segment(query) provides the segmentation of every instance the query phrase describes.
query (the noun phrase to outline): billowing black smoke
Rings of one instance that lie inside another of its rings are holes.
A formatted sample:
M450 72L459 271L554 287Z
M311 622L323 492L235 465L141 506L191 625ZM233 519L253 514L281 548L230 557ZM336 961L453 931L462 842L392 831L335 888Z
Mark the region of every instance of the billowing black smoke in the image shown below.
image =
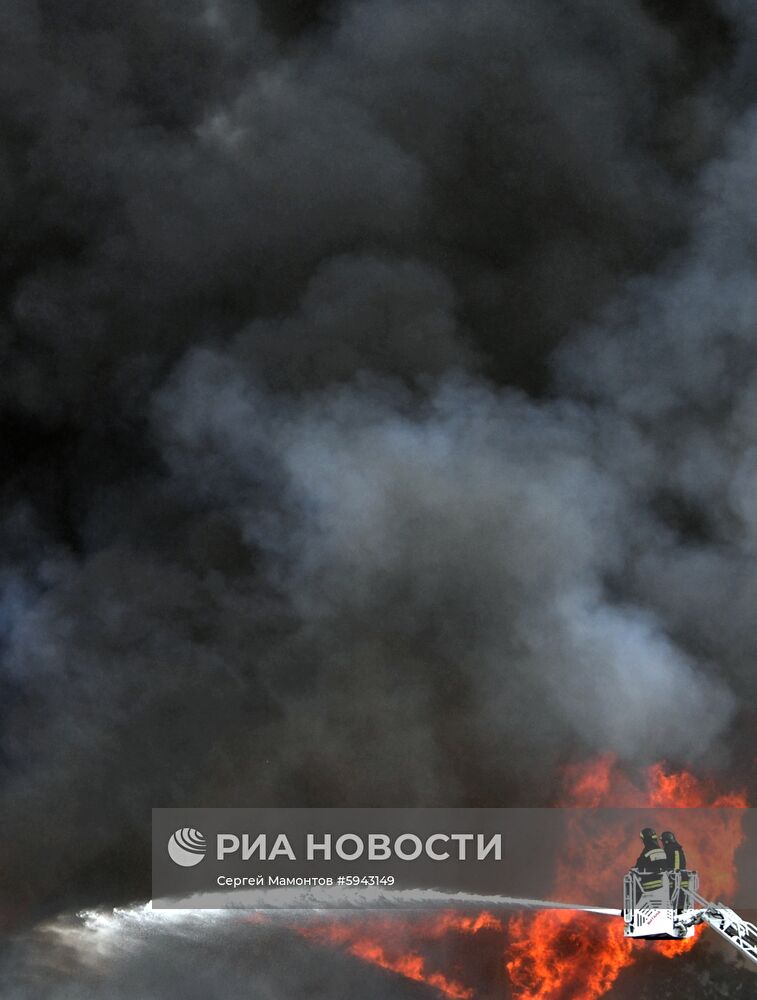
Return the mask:
M146 896L148 808L176 804L500 804L550 802L560 762L610 749L635 766L661 757L749 782L757 531L757 278L755 16L741 0L677 3L532 0L249 4L231 0L123 4L10 0L3 15L0 313L2 440L0 604L0 799L6 919L15 923L61 907Z

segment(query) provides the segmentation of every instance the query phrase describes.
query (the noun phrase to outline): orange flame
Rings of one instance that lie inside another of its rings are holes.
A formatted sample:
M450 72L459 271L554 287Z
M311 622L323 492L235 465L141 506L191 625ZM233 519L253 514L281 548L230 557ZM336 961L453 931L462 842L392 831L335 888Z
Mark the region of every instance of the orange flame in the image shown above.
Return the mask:
M620 922L605 923L585 914L566 911L545 911L532 917L519 916L509 922L510 956L507 967L516 997L525 1000L595 1000L608 992L622 969L634 961L638 944L623 938ZM718 795L711 785L686 772L674 773L657 763L646 770L643 787L632 782L610 755L582 765L573 765L566 770L566 791L561 805L583 808L616 807L638 807L679 810L683 807L744 807L748 804L742 794ZM617 879L618 856L632 860L638 852L637 834L620 826L598 833L592 827L592 816L578 811L569 821L567 843L555 876L554 897L594 900ZM686 846L690 863L696 858L714 859L707 873L707 891L712 895L729 895L736 886L735 853L743 838L740 818L716 813L703 822L701 814L688 817L684 809L665 819ZM698 936L682 941L656 942L651 947L670 959L694 947Z
M452 1000L471 1000L475 992L460 981L428 967L430 962L418 952L430 941L438 940L451 933L476 934L482 930L502 931L502 923L487 912L472 916L447 911L434 917L410 922L391 916L369 920L317 923L298 928L300 934L313 941L343 948L352 955L413 980L433 987ZM408 937L414 940L414 949L407 951Z
M600 918L569 911L545 911L533 916L517 916L509 922L510 956L507 964L514 995L527 1000L587 1000L600 997L611 988L620 970L632 961L630 941L622 937L622 929L614 923L599 923Z

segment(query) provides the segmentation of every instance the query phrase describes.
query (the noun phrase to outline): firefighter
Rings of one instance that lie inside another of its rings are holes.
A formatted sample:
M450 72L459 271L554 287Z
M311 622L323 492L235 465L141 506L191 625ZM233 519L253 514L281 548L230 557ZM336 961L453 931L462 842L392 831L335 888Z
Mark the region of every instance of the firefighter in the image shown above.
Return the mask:
M677 908L679 912L686 907L688 900L689 879L684 850L672 831L664 831L661 836L662 846L666 856L665 869L672 872L682 872L680 879L680 887L681 891Z
M656 832L648 827L641 830L640 834L643 844L643 849L636 862L635 868L639 871L642 890L645 892L659 890L662 886L662 871L666 869L667 860L665 851L661 847Z

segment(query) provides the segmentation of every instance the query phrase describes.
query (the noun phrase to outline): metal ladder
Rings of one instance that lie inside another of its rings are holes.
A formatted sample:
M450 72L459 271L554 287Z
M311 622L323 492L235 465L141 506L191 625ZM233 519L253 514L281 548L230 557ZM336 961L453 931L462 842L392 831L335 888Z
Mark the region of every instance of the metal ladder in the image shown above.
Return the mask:
M735 911L721 903L712 903L695 892L691 892L692 899L702 908L680 923L683 927L701 923L705 923L744 955L748 959L757 965L757 926L741 918Z

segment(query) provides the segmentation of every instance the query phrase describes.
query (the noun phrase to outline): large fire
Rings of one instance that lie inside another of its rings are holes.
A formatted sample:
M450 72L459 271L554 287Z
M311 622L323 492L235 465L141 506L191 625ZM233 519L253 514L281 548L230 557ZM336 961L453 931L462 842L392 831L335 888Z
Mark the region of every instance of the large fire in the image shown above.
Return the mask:
M637 833L620 820L615 824L605 824L598 834L590 808L648 808L675 831L686 848L689 859L708 858L706 890L710 898L729 895L735 888L735 854L743 838L740 818L731 813L687 814L686 809L708 807L730 808L748 805L743 794L719 795L705 782L686 772L675 773L656 763L646 771L642 784L633 783L610 756L567 769L566 789L560 805L577 809L570 819L566 845L557 870L553 898L581 901L601 898L618 880L618 857L631 860L640 852ZM567 911L543 911L534 916L518 916L509 923L510 952L507 966L515 995L524 1000L595 1000L609 991L622 969L634 961L638 947L650 947L671 958L694 947L698 936L681 942L632 943L623 938L620 921L600 921L586 914Z
M512 994L520 1000L595 1000L609 992L621 971L633 962L641 949L650 948L671 959L695 946L698 937L679 942L631 942L623 937L622 922L573 911L554 910L518 915L502 921L487 912L474 916L451 912L409 919L395 915L347 921L315 921L297 930L313 942L343 949L354 956L415 981L425 983L452 1000L472 1000L475 992L463 962L444 969L444 945L454 938L490 932L506 936L505 964ZM597 830L595 808L642 808L650 811L650 821L672 828L685 846L690 863L707 858L706 882L702 887L708 898L728 897L736 885L735 854L743 839L740 817L729 812L687 813L687 809L714 807L727 809L747 807L746 797L738 793L720 794L708 783L687 772L673 772L660 763L649 768L637 781L631 779L611 755L566 769L563 794L558 805L576 810L569 816L564 847L556 869L551 898L588 904L619 896L619 868L632 863L639 851L638 831L621 818Z

